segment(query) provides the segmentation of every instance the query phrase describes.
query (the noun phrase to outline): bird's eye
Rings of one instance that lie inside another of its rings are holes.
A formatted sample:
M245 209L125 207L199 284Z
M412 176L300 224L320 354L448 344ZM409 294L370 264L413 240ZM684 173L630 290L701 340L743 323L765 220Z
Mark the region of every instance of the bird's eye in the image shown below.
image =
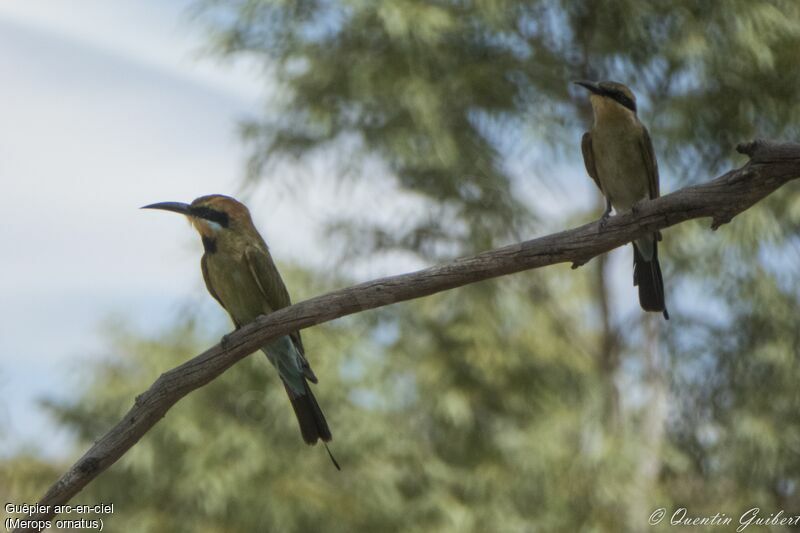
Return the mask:
M229 225L229 217L227 213L205 206L192 207L192 214L197 217L215 223L223 228L227 228Z

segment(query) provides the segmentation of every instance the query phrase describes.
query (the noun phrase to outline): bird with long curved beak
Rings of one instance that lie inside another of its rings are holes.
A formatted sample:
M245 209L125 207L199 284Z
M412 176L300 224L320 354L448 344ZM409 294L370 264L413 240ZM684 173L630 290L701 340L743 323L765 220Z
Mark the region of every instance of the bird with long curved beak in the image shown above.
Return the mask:
M657 198L660 194L658 169L651 139L646 128L638 119L635 95L629 88L620 83L609 81L596 82L588 81L578 81L574 83L588 90L594 116L594 122L589 132L584 133L582 140L582 152L587 172L600 189L606 200L606 209L600 222L604 226L613 206L617 212L631 210L639 201ZM662 312L665 319L670 319L665 303L663 280L657 252L657 244L661 234L654 233L634 241L634 285L638 286L640 305L646 311Z
M267 314L290 305L290 297L264 240L255 228L248 207L233 198L222 195L208 195L196 199L190 204L175 202L164 202L147 205L142 209L156 209L169 211L185 215L200 235L205 252L201 260L202 273L208 291L228 313L237 329L260 315ZM279 374L297 418L304 441L311 446L321 439L336 468L340 468L327 446L332 436L326 420L308 384L319 382L307 361L299 330L264 345L262 350Z

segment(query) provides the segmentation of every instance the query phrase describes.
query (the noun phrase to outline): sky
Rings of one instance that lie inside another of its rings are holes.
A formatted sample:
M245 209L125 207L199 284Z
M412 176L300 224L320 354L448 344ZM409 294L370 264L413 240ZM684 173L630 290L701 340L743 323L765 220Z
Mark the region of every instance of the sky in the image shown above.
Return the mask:
M0 181L4 193L0 242L4 243L0 264L0 457L26 451L53 458L71 458L71 436L58 429L39 404L41 398L68 398L78 393L85 362L106 353L107 341L100 333L110 317L122 317L125 322L147 333L172 322L188 300L223 320L225 315L205 293L199 267L200 241L188 225L173 214L138 210L140 206L159 201L186 201L211 192L239 196L247 154L238 137L237 124L263 109L271 90L258 65L241 60L231 66L202 53L206 44L202 27L187 16L187 0L164 2L153 0L3 0L0 7L0 111ZM312 159L283 170L300 184L300 194L266 184L248 199L253 216L279 263L292 262L319 268L330 267L332 254L325 248L324 223L333 212L389 222L422 208L419 199L396 190L392 179L349 182L346 192L336 186L324 161ZM424 265L391 257L387 262L368 261L350 273L362 279L404 272ZM617 285L627 308L635 305L627 252L621 257ZM581 176L578 194L569 186L566 194L585 197L576 210L591 205L592 184ZM564 205L547 191L526 191L544 206ZM390 174L375 160L369 166L370 176Z

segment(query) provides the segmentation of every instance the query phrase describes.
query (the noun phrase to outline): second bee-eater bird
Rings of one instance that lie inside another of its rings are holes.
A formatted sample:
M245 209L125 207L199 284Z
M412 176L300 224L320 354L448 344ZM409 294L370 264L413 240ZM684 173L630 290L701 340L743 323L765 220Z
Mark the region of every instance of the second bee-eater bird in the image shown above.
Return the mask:
M208 195L196 199L190 204L175 202L164 202L147 205L142 208L165 210L185 215L200 235L204 249L201 264L202 273L208 291L227 312L237 329L260 316L291 305L289 293L273 261L268 247L254 225L248 207L233 198L222 195ZM308 384L319 382L307 361L299 330L264 345L262 350L279 374L297 418L304 441L312 445L321 440L326 447L332 436L326 420ZM339 466L328 450L329 456L338 470Z
M604 225L613 207L618 212L631 210L639 201L657 198L660 194L658 169L653 147L648 131L638 118L635 96L629 88L620 83L608 81L597 82L580 81L574 82L589 91L594 120L589 132L584 133L582 140L582 152L587 172L601 190L606 200L606 209L600 223ZM665 319L670 318L665 303L663 281L657 250L657 244L661 234L654 233L634 241L634 285L638 286L640 306L647 311L662 312Z

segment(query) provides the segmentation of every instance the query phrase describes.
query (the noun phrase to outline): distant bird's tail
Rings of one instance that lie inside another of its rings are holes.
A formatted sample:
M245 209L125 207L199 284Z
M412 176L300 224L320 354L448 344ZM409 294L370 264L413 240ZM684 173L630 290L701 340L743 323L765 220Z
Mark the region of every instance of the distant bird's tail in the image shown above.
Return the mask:
M329 450L326 443L332 440L332 435L324 415L311 390L307 382L303 381L305 390L302 394L297 394L289 387L285 381L283 382L298 421L303 439L306 443L311 445L315 444L318 440L322 440L334 465L340 470L340 466Z
M634 286L638 286L639 290L639 298L641 307L646 311L662 312L665 319L669 320L669 315L665 305L663 280L657 253L657 242L654 234L652 244L653 248L651 261L647 261L643 256L636 244L633 245L634 251Z

